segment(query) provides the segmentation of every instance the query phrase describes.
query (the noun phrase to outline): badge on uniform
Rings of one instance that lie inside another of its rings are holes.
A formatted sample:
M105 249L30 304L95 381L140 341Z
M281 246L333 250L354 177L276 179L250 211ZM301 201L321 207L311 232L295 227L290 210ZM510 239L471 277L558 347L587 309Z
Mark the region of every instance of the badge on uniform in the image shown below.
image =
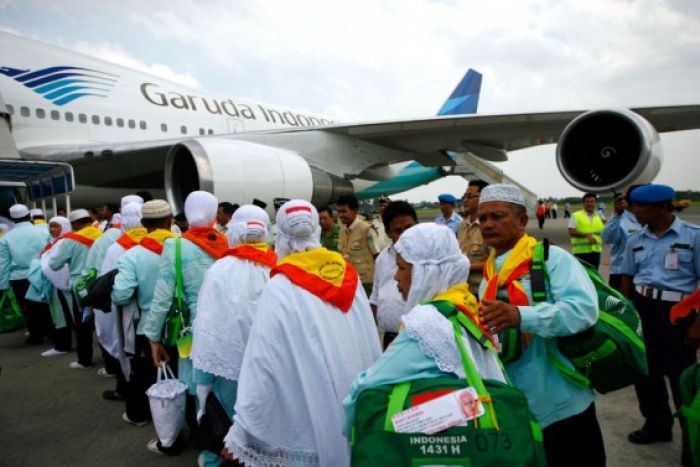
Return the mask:
M664 268L668 270L679 270L679 258L678 254L674 249L665 255Z

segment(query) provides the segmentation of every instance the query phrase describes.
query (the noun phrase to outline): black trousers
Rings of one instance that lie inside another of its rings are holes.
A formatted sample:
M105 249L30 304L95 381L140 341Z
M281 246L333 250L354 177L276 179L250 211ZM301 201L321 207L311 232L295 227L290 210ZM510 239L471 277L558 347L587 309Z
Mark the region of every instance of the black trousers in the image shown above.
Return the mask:
M72 347L72 339L73 319L67 306L66 296L63 291L57 290L57 294L60 302L59 310L56 310L57 313L63 313L63 316L66 323L66 327L54 330L54 349L62 351L69 352Z
M589 253L583 253L573 254L577 257L593 266L597 271L600 264L601 252L591 252Z
M621 285L622 274L610 274L609 277L609 285L616 290L620 291Z
M584 412L555 423L543 429L544 446L549 467L579 465L591 467L605 466L606 461L605 449L601 432L596 416L594 402Z
M76 349L79 363L84 366L92 366L93 350L92 337L94 322L92 318L84 323L82 317L82 310L75 297L72 292L68 292L68 298L63 294L59 294L59 299L63 308L69 311L68 300L72 301L73 308L72 319L67 321L68 325L75 331L76 337Z
M538 224L539 229L541 230L543 227L545 221L545 217L543 216L537 216Z
M136 335L135 355L130 359L131 365L131 371L130 380L125 385L125 392L123 393L125 400L125 407L127 415L131 420L139 422L149 420L151 416L148 398L145 393L151 385L155 383L157 375L157 371L153 364L150 348L150 344L147 338L142 335Z
M674 419L669 404L667 387L664 376L668 376L675 408L680 406L679 382L681 373L695 362L695 348L685 342L688 329L692 323L694 316L679 321L675 326L670 323L670 308L676 303L646 298L635 292L633 296L633 302L640 316L644 335L649 373L635 386L640 410L645 419L645 429L660 434L670 434Z
M26 294L30 285L28 280L22 279L20 280L11 280L10 285L15 296L24 314L29 336L27 343L39 343L43 342L45 338L53 338L53 324L48 305L44 303L41 303L26 299Z

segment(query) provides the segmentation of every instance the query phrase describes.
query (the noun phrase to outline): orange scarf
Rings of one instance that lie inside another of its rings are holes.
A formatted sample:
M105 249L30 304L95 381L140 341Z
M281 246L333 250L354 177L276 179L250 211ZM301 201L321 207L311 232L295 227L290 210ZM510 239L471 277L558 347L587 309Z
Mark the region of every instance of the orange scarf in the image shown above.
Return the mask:
M313 250L291 254L286 257L276 266L271 270L271 277L279 273L283 274L294 284L304 289L346 313L352 306L359 278L356 271L339 253L330 251L325 248L318 248Z
M225 255L246 260L272 268L277 264L277 257L275 253L268 245L263 243L260 247L249 244L240 245L228 250Z
M219 259L225 255L228 250L228 240L222 233L210 227L192 227L185 232L181 237L189 240L215 259Z

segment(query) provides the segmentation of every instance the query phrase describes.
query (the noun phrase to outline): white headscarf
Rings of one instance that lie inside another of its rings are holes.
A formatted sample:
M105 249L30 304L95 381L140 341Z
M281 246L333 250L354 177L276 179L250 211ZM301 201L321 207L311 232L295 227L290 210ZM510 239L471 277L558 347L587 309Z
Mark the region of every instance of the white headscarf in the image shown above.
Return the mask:
M61 227L61 231L57 239L62 237L66 234L72 231L71 225L69 220L65 217L61 216L55 216L49 219L49 224L54 223L58 223Z
M127 203L121 210L121 231L126 232L135 228L141 227L141 208L142 204L137 203Z
M275 250L279 258L282 258L293 252L299 252L320 247L320 230L318 213L315 207L310 203L306 201L297 199L289 201L281 206L276 215L277 235L275 242Z
M111 223L113 226L118 225L120 225L122 221L122 217L120 213L115 213L112 218Z
M187 196L184 207L185 215L188 221L190 227L211 227L215 220L218 207L218 202L216 197L210 193L203 191L194 191Z
M120 208L123 209L127 204L132 203L144 204L144 202L143 198L137 195L127 195L121 198L121 203Z
M244 243L263 243L269 241L270 221L268 214L264 210L257 206L253 205L243 205L236 210L227 226L228 228L227 233L229 244L231 247Z
M445 226L433 223L424 223L415 226L403 233L395 246L396 250L404 260L412 264L413 268L412 273L411 287L406 304L408 310L423 302L428 301L438 294L454 286L467 281L470 264L468 259L461 251L453 231Z

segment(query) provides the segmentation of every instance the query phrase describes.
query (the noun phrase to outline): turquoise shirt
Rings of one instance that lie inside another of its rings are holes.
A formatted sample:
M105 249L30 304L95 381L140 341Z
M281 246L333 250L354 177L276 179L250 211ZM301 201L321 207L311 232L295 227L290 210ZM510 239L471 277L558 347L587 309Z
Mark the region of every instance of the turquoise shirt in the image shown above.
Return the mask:
M71 239L66 239L58 245L58 251L49 261L49 266L52 270L57 271L67 264L69 265L69 283L71 288L75 287L83 272L85 264L90 248L83 244Z
M667 290L691 293L696 290L700 276L700 226L683 221L677 217L665 233L658 237L646 226L638 233L628 239L622 266L622 274L634 276L633 281L635 285L642 285ZM666 268L667 255L674 252L678 259L678 268Z
M123 253L118 261L118 272L115 278L111 296L112 302L116 305L127 305L135 293L141 314L136 333L143 336L143 330L150 308L159 274L160 255L140 246L136 246Z
M110 228L99 238L94 242L87 256L84 266L84 273L94 268L99 272L103 261L108 249L123 233L120 229Z
M22 280L27 278L31 261L39 256L41 252L50 239L50 235L46 229L28 222L21 222L16 224L11 230L0 239L0 290L9 289L11 280Z
M534 306L518 306L521 316L520 330L534 335L518 360L506 366L506 370L513 384L525 394L533 413L543 428L585 411L595 399L593 389L579 386L571 382L548 362L550 353L572 368L571 362L558 351L555 337L572 335L591 327L598 319L597 295L594 286L577 259L559 247L551 246L546 264L550 276L547 293L548 301ZM525 276L520 280L532 304L532 297L529 276ZM500 270L509 255L510 251L496 257L496 269ZM498 299L507 301L507 290L499 290ZM486 286L486 281L482 280L480 292L481 297Z
M640 231L642 227L637 221L635 216L629 211L625 210L621 215L614 214L607 222L604 229L600 235L604 243L612 245L610 264L610 274L622 274L622 265L628 237Z

